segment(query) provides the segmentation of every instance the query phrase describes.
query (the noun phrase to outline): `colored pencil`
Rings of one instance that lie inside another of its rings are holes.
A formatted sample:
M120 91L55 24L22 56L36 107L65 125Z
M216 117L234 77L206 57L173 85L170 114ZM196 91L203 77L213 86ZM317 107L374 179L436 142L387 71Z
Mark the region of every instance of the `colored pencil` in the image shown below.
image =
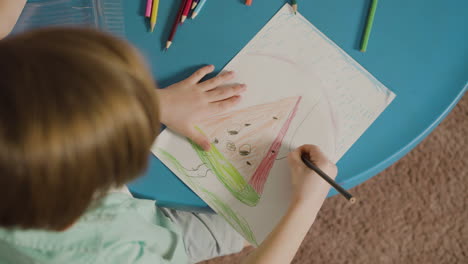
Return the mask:
M310 162L309 158L307 154L303 154L302 153L301 158L305 165L314 171L321 177L326 181L333 187L341 194L351 203L355 203L356 202L356 198L354 197L342 187L339 185L330 177L319 168L311 161Z
M151 27L151 32L153 32L156 24L158 12L159 2L159 0L153 0L152 9L151 17L150 21Z
M193 19L197 16L204 6L207 0L200 0L196 7L193 11L191 17Z
M369 13L367 19L366 28L365 28L361 44L361 48L360 51L362 52L366 52L370 36L376 11L377 6L378 4L378 0L372 0L371 7L370 5Z
M199 2L199 0L193 0L192 7L191 5L191 10L194 10L198 4Z
M154 1L150 0L147 0L147 2L145 16L146 17L150 18L151 16L152 6L152 2Z
M180 21L185 5L188 0L182 0L180 7L175 20L171 29L170 36L169 34L168 40L166 43L166 51L170 47L172 43Z
M296 14L297 14L298 7L297 2L297 0L292 0L292 7L295 15Z
M252 5L252 0L246 0L245 3L245 5L250 6Z
M181 23L185 23L184 22L189 14L193 0L187 0L187 1L183 10L182 16L181 19Z

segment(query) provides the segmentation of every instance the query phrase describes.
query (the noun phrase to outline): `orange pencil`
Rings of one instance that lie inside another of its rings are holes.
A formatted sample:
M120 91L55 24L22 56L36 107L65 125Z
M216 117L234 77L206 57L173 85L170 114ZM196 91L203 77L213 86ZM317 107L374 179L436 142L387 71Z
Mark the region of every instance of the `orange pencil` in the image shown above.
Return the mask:
M246 0L245 3L245 5L250 6L252 5L252 0Z

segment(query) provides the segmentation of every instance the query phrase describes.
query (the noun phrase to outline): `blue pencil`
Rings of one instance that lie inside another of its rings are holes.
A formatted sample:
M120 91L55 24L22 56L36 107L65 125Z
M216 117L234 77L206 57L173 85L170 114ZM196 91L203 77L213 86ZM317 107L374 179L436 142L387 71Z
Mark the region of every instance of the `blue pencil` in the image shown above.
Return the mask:
M195 9L193 10L191 18L194 19L198 14L201 10L205 4L207 0L200 0Z

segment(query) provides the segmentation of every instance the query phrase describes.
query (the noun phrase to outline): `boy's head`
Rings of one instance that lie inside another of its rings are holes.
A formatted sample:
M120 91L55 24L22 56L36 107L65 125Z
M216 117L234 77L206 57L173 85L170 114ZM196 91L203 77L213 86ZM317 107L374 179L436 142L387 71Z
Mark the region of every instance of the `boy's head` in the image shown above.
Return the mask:
M110 188L119 186L138 176L146 166L151 145L159 130L158 106L153 79L137 51L123 41L96 31L81 29L47 29L23 34L0 41L0 227L35 228L61 230L72 224L89 206L95 197L103 194Z

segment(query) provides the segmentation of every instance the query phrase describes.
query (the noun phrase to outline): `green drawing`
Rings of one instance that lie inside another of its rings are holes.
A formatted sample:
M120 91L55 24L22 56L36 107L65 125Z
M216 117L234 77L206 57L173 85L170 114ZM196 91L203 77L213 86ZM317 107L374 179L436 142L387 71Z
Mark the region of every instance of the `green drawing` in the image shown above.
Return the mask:
M216 175L219 180L232 194L236 199L249 206L256 206L259 202L269 175L279 152L284 138L296 113L301 100L301 96L293 96L273 102L252 106L234 111L212 116L199 122L195 128L212 142L210 151L206 152L193 142L189 141L202 162Z
M202 149L195 143L190 140L189 141L201 160L217 177L220 181L233 196L243 203L249 206L255 206L259 201L260 197L256 191L249 184L233 165L226 159L212 142L210 151L205 151ZM201 131L198 127L197 129Z
M157 154L158 154L164 158L164 160L168 161L177 171L178 173L178 175L183 175L186 180L188 181L187 184L189 184L192 188L196 188L197 189L195 184L194 183L188 175L186 171L186 170L174 156L168 152L161 148L157 148L156 150Z
M255 246L258 246L255 236L249 225L245 219L234 211L226 204L219 198L214 194L203 188L200 189L204 194L205 201L217 212L227 220L234 229L244 236L245 239Z
M191 177L187 174L186 170L180 163L177 159L168 152L161 148L157 148L156 151L158 155L166 161L170 163L174 169L178 172L178 175L182 175L189 186L197 193L202 195L204 199L212 208L214 210L228 221L231 226L238 232L243 235L243 237L253 245L258 246L255 236L248 223L245 219L234 211L218 197L214 194L196 184Z

